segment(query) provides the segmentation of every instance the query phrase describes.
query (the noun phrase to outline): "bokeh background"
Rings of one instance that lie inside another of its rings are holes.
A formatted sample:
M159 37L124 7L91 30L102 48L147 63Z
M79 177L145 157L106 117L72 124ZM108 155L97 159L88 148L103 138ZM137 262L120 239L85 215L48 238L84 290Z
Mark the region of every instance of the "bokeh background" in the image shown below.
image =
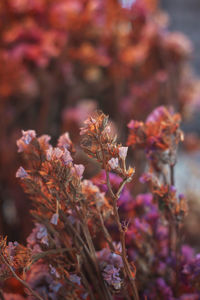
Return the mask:
M122 141L126 141L127 133L126 125L130 119L144 120L154 107L161 105L172 106L183 115L182 129L186 132L185 141L180 150L176 173L176 181L179 192L185 192L190 202L191 212L186 222L186 233L192 244L199 248L200 240L198 233L200 206L199 196L200 160L199 150L200 144L200 90L199 79L200 56L199 52L200 38L199 32L200 22L200 2L196 0L139 0L133 1L101 0L31 0L6 0L0 2L0 201L0 233L8 236L9 240L24 242L32 227L30 212L31 203L21 189L15 175L17 169L22 163L21 157L17 152L16 141L20 136L21 129L35 129L39 135L44 133L52 135L52 143L63 131L69 131L73 141L78 145L79 139L79 128L88 114L98 108L110 115ZM140 158L134 155L133 159L139 176L141 163ZM81 161L81 154L77 146L77 160ZM86 175L89 177L93 170L88 169Z

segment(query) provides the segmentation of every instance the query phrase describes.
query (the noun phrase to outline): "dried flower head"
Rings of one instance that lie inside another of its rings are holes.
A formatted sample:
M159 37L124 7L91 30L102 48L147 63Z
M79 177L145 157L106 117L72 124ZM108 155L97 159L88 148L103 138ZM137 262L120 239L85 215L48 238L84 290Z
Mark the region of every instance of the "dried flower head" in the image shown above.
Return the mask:
M116 136L112 136L110 132L110 126L109 122L108 117L101 112L96 112L93 116L88 118L85 122L85 127L82 128L80 133L83 137L82 142L82 147L87 154L91 157L96 159L101 165L105 170L112 170L123 178L127 178L131 179L134 173L134 169L132 168L126 169L125 161L127 153L128 148L116 143Z

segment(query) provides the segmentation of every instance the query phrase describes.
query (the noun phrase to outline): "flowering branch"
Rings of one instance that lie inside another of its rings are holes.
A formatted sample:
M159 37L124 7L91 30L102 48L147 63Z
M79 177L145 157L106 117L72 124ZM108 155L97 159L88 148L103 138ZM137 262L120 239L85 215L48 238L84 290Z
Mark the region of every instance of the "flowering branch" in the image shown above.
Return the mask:
M112 137L110 133L110 127L108 123L108 117L101 112L97 112L94 116L88 118L85 122L86 126L81 129L81 135L83 135L83 139L82 146L86 153L90 156L98 160L106 172L106 179L109 192L112 199L113 212L115 219L120 235L120 240L122 248L122 252L121 255L123 260L124 268L124 273L128 278L134 299L139 299L137 288L135 284L135 279L133 276L127 257L125 241L125 237L126 229L122 226L119 215L118 211L117 202L124 187L126 183L131 181L135 169L129 168L127 172L125 161L127 153L128 148L115 143L116 137ZM112 189L109 177L109 171L111 170L115 172L122 177L122 181L118 189L117 193L114 193Z

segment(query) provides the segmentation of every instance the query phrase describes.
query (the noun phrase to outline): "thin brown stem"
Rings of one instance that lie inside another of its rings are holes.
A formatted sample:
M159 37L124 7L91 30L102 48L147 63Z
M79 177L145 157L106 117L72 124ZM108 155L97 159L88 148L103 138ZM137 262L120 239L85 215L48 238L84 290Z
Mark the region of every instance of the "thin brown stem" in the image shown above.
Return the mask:
M85 286L87 290L88 291L91 298L91 300L95 300L96 299L94 294L88 281L84 273L85 272L81 272L81 276L83 281L83 283Z
M32 257L32 261L31 262L26 269L27 270L35 263L42 258L43 258L50 255L55 254L57 254L67 252L73 250L69 248L60 248L58 249L52 249L47 251L41 252L37 254L36 254Z
M115 247L114 249L112 238L107 229L104 223L104 221L102 215L100 211L98 211L99 215L99 219L101 224L101 229L104 234L105 237L110 247L111 251L115 252Z
M125 184L126 180L125 179L124 184L121 184L117 193L115 195L112 189L109 177L109 174L107 170L106 172L106 176L108 189L111 196L113 200L113 209L115 218L118 228L120 235L120 240L122 248L122 257L124 265L124 270L129 280L133 296L135 300L139 300L139 297L137 289L135 282L135 278L133 278L131 270L127 257L125 239L125 231L120 221L119 212L118 214L117 200L119 199L120 193L123 188Z
M0 300L5 300L3 293L3 292L0 288Z
M174 164L173 164L171 165L170 166L170 183L173 187L175 184L174 171Z

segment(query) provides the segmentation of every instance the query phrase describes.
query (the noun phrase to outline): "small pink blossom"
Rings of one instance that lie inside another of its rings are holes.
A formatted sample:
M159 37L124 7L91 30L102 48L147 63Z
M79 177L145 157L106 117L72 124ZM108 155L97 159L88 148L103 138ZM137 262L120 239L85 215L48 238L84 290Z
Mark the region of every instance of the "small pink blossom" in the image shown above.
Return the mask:
M119 150L119 155L122 160L125 160L127 155L128 147L120 147Z
M118 158L113 158L109 160L108 163L111 168L111 169L115 169L118 168L119 164Z
M19 168L16 173L16 177L19 178L25 178L29 175L28 174L23 167L19 167Z

